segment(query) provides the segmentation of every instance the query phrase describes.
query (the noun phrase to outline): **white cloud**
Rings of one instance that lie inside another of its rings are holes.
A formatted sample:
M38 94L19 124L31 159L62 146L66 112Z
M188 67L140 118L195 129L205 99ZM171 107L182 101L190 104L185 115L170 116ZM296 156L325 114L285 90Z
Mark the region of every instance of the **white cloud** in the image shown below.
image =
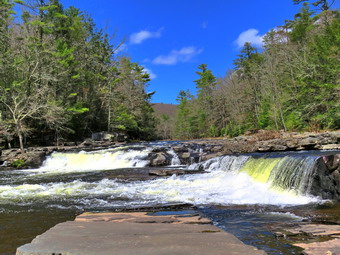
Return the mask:
M144 68L144 72L149 74L151 80L154 80L157 76L153 71L145 67Z
M161 55L155 58L152 62L153 64L166 65L174 65L178 63L184 63L189 61L195 56L201 53L202 51L203 50L192 46L188 47L183 47L182 49L178 50L173 50L167 55Z
M206 21L202 23L201 26L204 30L205 29L208 27L208 21L207 23Z
M160 38L163 29L159 29L158 31L154 32L153 32L146 30L141 30L140 32L134 33L130 36L130 43L133 44L139 44L148 39L153 38Z
M258 30L254 29L249 29L249 30L242 32L238 37L236 41L238 48L242 48L246 42L248 42L255 46L262 47L263 45L263 35L260 35Z

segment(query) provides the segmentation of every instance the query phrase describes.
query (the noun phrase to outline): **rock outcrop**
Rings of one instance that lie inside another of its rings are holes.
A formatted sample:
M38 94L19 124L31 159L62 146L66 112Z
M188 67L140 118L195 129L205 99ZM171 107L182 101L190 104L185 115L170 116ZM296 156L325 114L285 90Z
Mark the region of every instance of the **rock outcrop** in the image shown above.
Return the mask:
M340 199L340 154L336 154L334 155L329 155L320 157L317 161L315 165L315 173L312 181L310 193L312 195L319 196L325 199Z
M171 254L190 254L203 255L208 254L223 255L225 254L236 255L246 254L251 255L265 255L265 252L254 247L243 243L233 235L223 231L215 226L212 225L210 220L197 214L190 214L172 215L169 213L163 216L146 212L139 212L137 213L97 213L99 214L88 213L78 216L74 222L67 222L59 224L37 237L29 244L24 245L18 248L16 254L18 255L39 254L43 255L58 254L81 254L96 255L100 254L105 255L115 254L120 255L133 254L148 255Z
M278 231L274 233L278 238L282 238L295 240L293 245L300 247L304 249L303 254L307 255L334 254L334 255L339 254L340 250L340 226L338 225L311 224L305 223L301 223L296 226L286 226L284 230Z
M228 154L239 153L262 152L287 151L314 150L340 150L340 131L336 131L320 133L284 133L265 131L260 131L256 134L247 136L241 136L224 140L224 153Z

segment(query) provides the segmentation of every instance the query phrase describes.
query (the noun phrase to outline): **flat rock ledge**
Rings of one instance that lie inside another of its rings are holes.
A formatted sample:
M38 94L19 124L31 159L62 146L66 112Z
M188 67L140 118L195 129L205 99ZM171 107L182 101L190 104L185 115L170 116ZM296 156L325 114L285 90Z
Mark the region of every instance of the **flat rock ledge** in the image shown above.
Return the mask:
M308 255L336 255L340 254L340 225L335 225L313 224L302 224L296 227L287 228L285 231L275 233L279 237L295 237L299 236L304 240L310 240L307 242L300 242L294 243L294 246L300 247L304 249L303 254ZM316 240L318 241L311 241Z
M234 255L263 255L267 253L254 247L246 245L233 235L225 232L211 224L210 220L203 218L198 214L190 214L158 215L145 212L137 212L133 213L86 213L77 217L75 221L62 223L57 225L41 235L36 237L30 244L23 245L17 249L17 255L91 255L192 255L204 255L208 254L215 255L223 254Z

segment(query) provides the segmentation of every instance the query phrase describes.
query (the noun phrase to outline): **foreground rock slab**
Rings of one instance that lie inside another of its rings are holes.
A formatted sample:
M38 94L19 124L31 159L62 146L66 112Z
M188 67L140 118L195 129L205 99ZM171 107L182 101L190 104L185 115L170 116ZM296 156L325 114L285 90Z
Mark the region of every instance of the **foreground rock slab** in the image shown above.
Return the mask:
M336 255L340 254L340 225L335 225L313 224L302 224L296 227L287 228L285 232L275 233L279 236L287 236L289 239L289 236L298 236L305 237L302 239L309 240L311 241L304 242L298 242L293 245L303 248L304 250L303 254L310 255ZM319 241L313 241L311 240L320 239Z
M17 250L17 255L49 255L53 254L57 255L85 255L110 255L114 254L121 255L172 255L187 254L204 255L208 254L215 255L223 254L234 255L262 255L266 253L255 248L244 244L233 235L225 232L210 224L209 219L201 218L198 214L182 215L165 215L159 216L152 214L137 212L139 213L113 213L85 214L77 217L74 222L67 222L59 224L34 239L32 243L21 246Z
M304 254L309 255L324 255L322 254L329 255L335 255L340 254L340 239L333 239L335 240L331 240L323 242L316 242L305 244L307 243L301 243L295 244L293 245L298 246L304 249Z

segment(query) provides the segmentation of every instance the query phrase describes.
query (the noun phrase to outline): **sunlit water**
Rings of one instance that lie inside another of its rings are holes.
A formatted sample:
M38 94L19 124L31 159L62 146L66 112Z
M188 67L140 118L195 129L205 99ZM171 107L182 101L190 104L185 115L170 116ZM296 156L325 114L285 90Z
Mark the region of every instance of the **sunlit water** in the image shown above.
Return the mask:
M0 183L0 254L11 254L17 246L29 242L40 230L44 231L58 222L71 219L77 214L83 211L102 211L120 208L134 208L146 206L156 206L180 203L188 203L200 208L201 212L212 218L217 225L231 232L241 226L246 230L235 233L241 240L263 248L264 244L259 244L254 240L259 238L258 233L265 233L264 222L275 221L297 221L294 217L272 215L264 217L256 211L250 210L239 211L232 209L215 209L220 206L247 205L273 205L277 207L301 205L320 202L319 198L313 197L293 189L293 187L302 187L304 182L285 187L279 179L271 179L273 175L278 175L277 167L281 165L295 164L300 168L313 163L314 158L308 160L303 164L290 159L280 160L265 160L254 162L247 156L235 156L210 160L201 164L194 164L188 168L193 169L204 168L208 173L191 175L175 176L143 181L127 181L114 178L114 172L121 168L129 168L133 169L147 166L149 162L147 158L152 149L151 147L126 147L93 152L67 153L55 153L51 155L40 169L1 172ZM284 245L279 245L274 243L267 249L270 254L286 254L280 252L280 248L274 249L275 244L285 250ZM168 154L173 155L172 165L180 165L179 159L173 151L169 150ZM14 222L19 222L23 229L35 229L38 231L20 231L18 225ZM24 235L14 242L9 240L20 233ZM267 234L264 239L273 239L273 235ZM246 224L254 226L252 231L247 228ZM252 167L258 162L262 167ZM23 215L27 215L27 221L23 220ZM46 224L40 219L46 220Z

